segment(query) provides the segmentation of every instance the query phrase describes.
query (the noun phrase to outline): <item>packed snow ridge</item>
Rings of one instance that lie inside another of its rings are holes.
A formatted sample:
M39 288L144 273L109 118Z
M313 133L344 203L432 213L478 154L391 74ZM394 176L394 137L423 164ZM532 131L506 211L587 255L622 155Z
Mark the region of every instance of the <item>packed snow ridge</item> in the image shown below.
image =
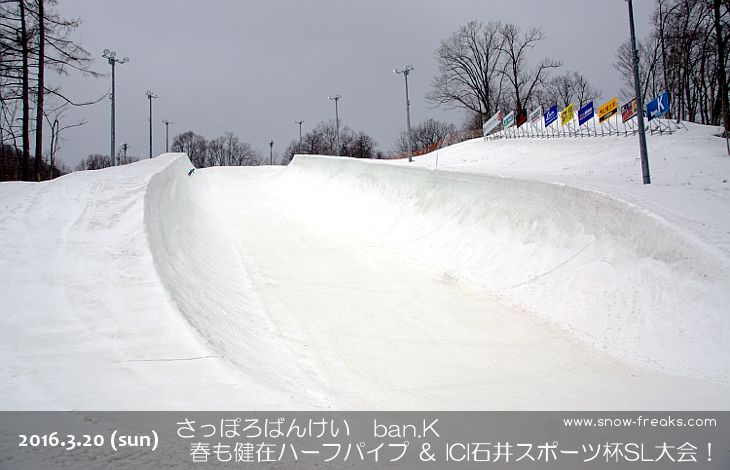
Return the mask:
M691 126L672 135L648 136L653 185L642 185L636 138L473 140L416 158L414 164L299 155L286 167L204 169L188 175L192 165L184 154L171 154L124 167L72 174L49 183L0 185L3 311L0 347L1 408L268 408L415 408L548 409L716 407L730 399L730 213L730 160L713 128ZM690 400L618 402L613 395L637 375L647 378L638 391L673 389ZM542 375L530 369L530 363L556 364L565 361ZM497 380L485 378L492 372L503 375ZM544 389L558 390L541 398Z

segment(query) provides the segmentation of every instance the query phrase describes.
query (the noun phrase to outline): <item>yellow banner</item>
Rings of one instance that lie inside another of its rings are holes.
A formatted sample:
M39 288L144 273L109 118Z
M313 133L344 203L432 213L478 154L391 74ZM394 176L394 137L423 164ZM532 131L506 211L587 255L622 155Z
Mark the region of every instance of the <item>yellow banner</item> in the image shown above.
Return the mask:
M560 113L561 125L562 126L573 119L574 119L574 108L573 104L571 104Z
M599 108L599 123L603 122L609 118L617 114L618 111L617 98L613 99Z

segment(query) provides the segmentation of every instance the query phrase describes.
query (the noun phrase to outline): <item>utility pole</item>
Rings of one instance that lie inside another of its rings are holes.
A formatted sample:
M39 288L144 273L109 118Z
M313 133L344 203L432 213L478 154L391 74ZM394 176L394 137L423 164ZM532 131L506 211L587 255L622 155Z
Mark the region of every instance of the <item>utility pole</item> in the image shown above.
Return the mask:
M108 59L108 63L112 66L112 85L110 94L111 106L111 148L110 155L111 165L115 167L115 92L115 63L123 64L129 61L129 57L124 57L122 60L116 59L116 52L105 48L103 52L103 57Z
M162 122L166 125L166 153L169 153L169 125L172 124L173 124L173 122L165 119L164 118Z
M408 154L409 162L412 162L412 143L411 136L410 113L410 105L408 87L408 76L410 71L414 70L411 65L406 65L404 69L400 71L396 69L393 71L398 74L403 74L405 78L406 95L407 115L407 132L408 136L407 140L408 150Z
M643 184L650 184L650 177L647 146L644 123L644 106L642 98L639 74L639 56L636 44L634 21L632 0L627 0L628 4L630 24L631 42L634 66L634 74L635 90L637 105L637 117L639 132L639 137L641 161Z
M338 105L338 101L342 98L340 94L337 95L333 97L327 97L330 99L335 101L336 107L336 146L337 144L336 155L340 157L340 143L339 128Z
M152 118L152 102L153 98L157 98L159 96L147 89L146 94L149 99L150 105L149 121L150 127L149 131L150 141L150 153L149 151L150 158L153 158L153 134L152 129L153 131Z
M299 143L301 148L302 140L302 123L306 121L302 120L300 121L295 121L295 123L299 124L299 129L300 139Z

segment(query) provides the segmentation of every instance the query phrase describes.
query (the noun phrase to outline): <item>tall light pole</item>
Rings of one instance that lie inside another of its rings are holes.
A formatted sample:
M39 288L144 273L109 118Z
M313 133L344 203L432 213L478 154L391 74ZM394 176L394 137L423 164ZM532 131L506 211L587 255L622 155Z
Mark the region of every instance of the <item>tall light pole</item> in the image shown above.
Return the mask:
M115 63L123 64L129 61L129 57L124 57L122 60L116 59L116 52L105 48L103 52L103 57L108 59L108 61L112 68L112 84L110 96L111 104L111 149L110 153L111 165L115 167Z
M339 93L338 95L337 95L333 97L327 97L330 99L335 101L336 107L336 143L337 147L336 154L338 157L340 154L340 146L339 127L338 106L338 102L341 97Z
M632 0L627 0L628 4L630 25L631 43L633 58L633 62L635 89L637 108L637 116L639 131L640 150L643 184L650 184L650 178L647 147L644 123L644 107L641 92L641 88L639 78L639 57L638 50L636 46L635 32L633 11Z
M399 74L402 73L406 80L406 121L408 124L408 161L411 162L413 161L413 153L411 150L411 100L408 99L408 75L413 69L413 65L407 65L401 70L396 69L392 71Z
M407 117L407 132L408 136L407 140L408 144L408 154L409 162L412 162L412 145L411 136L410 113L410 105L408 89L408 76L410 71L414 70L411 65L407 65L400 71L394 68L394 72L398 74L403 74L405 78L406 95Z
M299 124L299 129L300 139L299 144L301 148L302 140L302 126L303 122L306 122L303 120L299 121L295 121L295 123Z
M150 113L149 117L150 129L149 136L150 134L150 158L153 158L153 140L152 109L152 102L153 98L158 98L158 96L149 90L147 90L145 95L149 98L150 106Z
M169 125L174 123L173 122L165 119L164 119L162 121L166 126L166 153L170 152L169 151Z

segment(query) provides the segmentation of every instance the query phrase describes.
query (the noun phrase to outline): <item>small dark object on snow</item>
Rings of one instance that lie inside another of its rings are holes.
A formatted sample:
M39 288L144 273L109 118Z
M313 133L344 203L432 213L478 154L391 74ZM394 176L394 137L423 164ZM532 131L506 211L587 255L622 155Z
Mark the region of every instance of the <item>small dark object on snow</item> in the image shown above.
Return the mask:
M188 172L188 176L190 176L194 173L195 169L194 168L192 169Z

